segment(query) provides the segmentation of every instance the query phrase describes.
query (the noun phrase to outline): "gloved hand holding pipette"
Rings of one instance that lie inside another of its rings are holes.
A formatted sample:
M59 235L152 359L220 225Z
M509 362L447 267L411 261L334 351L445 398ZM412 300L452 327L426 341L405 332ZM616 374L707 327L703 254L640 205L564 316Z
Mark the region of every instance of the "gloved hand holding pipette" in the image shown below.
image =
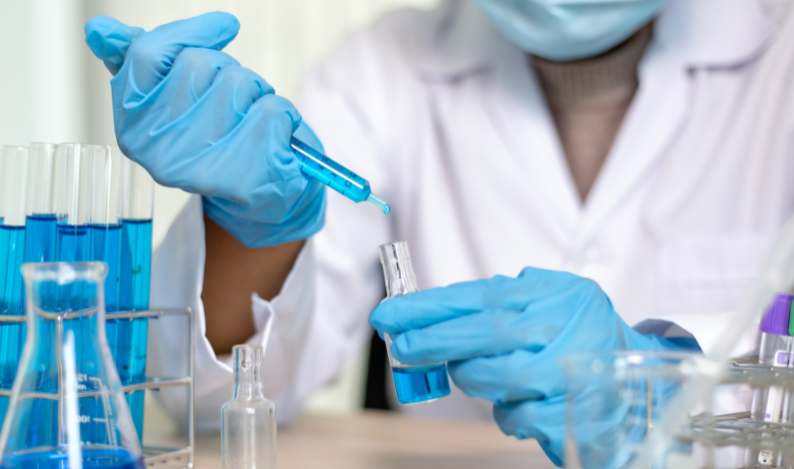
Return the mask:
M417 292L384 301L371 313L370 322L379 331L391 334L393 338L391 353L402 363L417 365L447 361L450 375L456 385L468 395L480 397L494 402L494 418L504 432L522 438L535 438L553 462L560 466L563 456L566 383L558 358L568 353L589 351L638 350L660 351L681 348L678 344L653 335L643 335L629 327L614 310L610 300L594 281L567 273L526 267L516 279L501 276Z
M205 213L248 247L264 247L306 238L320 230L324 220L325 194L323 184L328 185L355 201L369 200L387 211L389 206L370 193L368 182L318 153L322 146L291 103L275 94L274 89L262 78L221 51L238 33L239 21L228 13L210 13L193 18L164 25L147 32L100 15L86 23L86 40L91 49L115 76L111 81L115 129L118 142L125 154L145 167L159 184L203 195Z

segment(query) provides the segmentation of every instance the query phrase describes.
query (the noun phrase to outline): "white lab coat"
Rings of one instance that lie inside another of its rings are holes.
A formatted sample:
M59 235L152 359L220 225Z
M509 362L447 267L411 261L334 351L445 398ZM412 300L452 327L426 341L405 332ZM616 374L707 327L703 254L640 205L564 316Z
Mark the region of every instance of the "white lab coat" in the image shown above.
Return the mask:
M306 245L279 296L270 303L253 296L252 309L258 332L249 342L266 343L265 393L276 400L281 421L292 419L311 392L332 380L363 347L371 334L367 315L384 295L377 248L380 243L408 240L420 289L503 274L515 275L525 266L565 270L596 280L612 299L616 309L630 326L650 317L672 321L692 333L707 348L757 272L763 256L794 209L794 10L786 0L680 0L671 4L655 22L652 39L638 68L639 88L586 204L580 202L541 90L524 53L500 36L468 0L450 0L432 12L400 11L348 39L332 56L309 71L299 109L323 142L328 154L370 180L374 191L392 204L388 217L369 204L355 204L329 191L326 227ZM200 298L204 252L201 202L195 196L173 226L154 260L152 304L163 306L191 306L196 310L196 427L218 428L220 404L231 396L232 376L227 357L216 357L207 341ZM162 324L151 340L149 367L166 373L184 364L185 332ZM416 412L459 417L491 418L490 405L455 392L451 398L411 409ZM175 395L165 395L166 404L178 416L182 407Z

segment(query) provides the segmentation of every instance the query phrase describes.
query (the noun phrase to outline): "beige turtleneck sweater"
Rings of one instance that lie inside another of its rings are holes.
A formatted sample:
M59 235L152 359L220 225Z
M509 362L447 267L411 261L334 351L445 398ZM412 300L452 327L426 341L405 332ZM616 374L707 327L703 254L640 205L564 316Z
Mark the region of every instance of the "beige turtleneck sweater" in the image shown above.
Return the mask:
M582 201L586 198L606 158L638 85L636 69L651 35L651 28L649 24L625 42L604 54L593 58L568 62L554 62L532 56L532 62L544 90L547 102L554 120L571 173Z

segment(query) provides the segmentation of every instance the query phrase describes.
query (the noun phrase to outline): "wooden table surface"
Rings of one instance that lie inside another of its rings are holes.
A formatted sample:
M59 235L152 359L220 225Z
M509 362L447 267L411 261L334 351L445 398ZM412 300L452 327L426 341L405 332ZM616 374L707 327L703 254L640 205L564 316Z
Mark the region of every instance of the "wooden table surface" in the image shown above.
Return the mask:
M469 469L554 468L535 441L518 441L501 433L494 423L426 419L406 416L396 413L372 411L366 411L351 415L303 416L292 427L279 429L278 440L278 469L318 468L327 469ZM217 469L221 467L219 434L200 434L196 436L195 465L196 469Z

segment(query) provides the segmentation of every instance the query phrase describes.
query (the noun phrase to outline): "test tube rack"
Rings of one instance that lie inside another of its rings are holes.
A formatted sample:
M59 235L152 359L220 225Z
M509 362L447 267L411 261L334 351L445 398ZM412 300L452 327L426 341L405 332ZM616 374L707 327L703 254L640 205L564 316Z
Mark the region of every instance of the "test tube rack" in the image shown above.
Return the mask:
M189 336L188 345L188 360L186 374L182 376L172 377L155 377L147 376L146 382L122 386L123 392L127 394L142 390L159 390L163 388L186 386L188 395L187 404L187 447L173 448L150 446L143 446L144 463L148 466L163 466L192 469L194 464L194 390L193 371L194 365L193 311L189 308L183 309L154 309L147 311L123 312L106 313L105 317L106 321L113 319L128 319L145 318L156 319L167 316L187 316ZM26 322L26 316L0 316L0 322ZM57 394L36 393L36 398L51 398L55 400L60 400ZM55 351L59 369L63 367L60 346ZM97 395L97 392L78 392L77 397L88 397ZM57 326L56 339L60 344L62 340L62 329ZM13 391L0 389L0 395L9 397Z
M790 454L794 454L794 422L770 422L754 419L749 411L719 415L703 413L691 417L687 425L677 435L680 440L693 441L715 447L739 447L762 451L786 451ZM794 368L785 368L762 365L758 365L758 357L745 357L731 361L722 375L718 385L748 385L755 389L767 389L772 386L777 387L794 397Z

